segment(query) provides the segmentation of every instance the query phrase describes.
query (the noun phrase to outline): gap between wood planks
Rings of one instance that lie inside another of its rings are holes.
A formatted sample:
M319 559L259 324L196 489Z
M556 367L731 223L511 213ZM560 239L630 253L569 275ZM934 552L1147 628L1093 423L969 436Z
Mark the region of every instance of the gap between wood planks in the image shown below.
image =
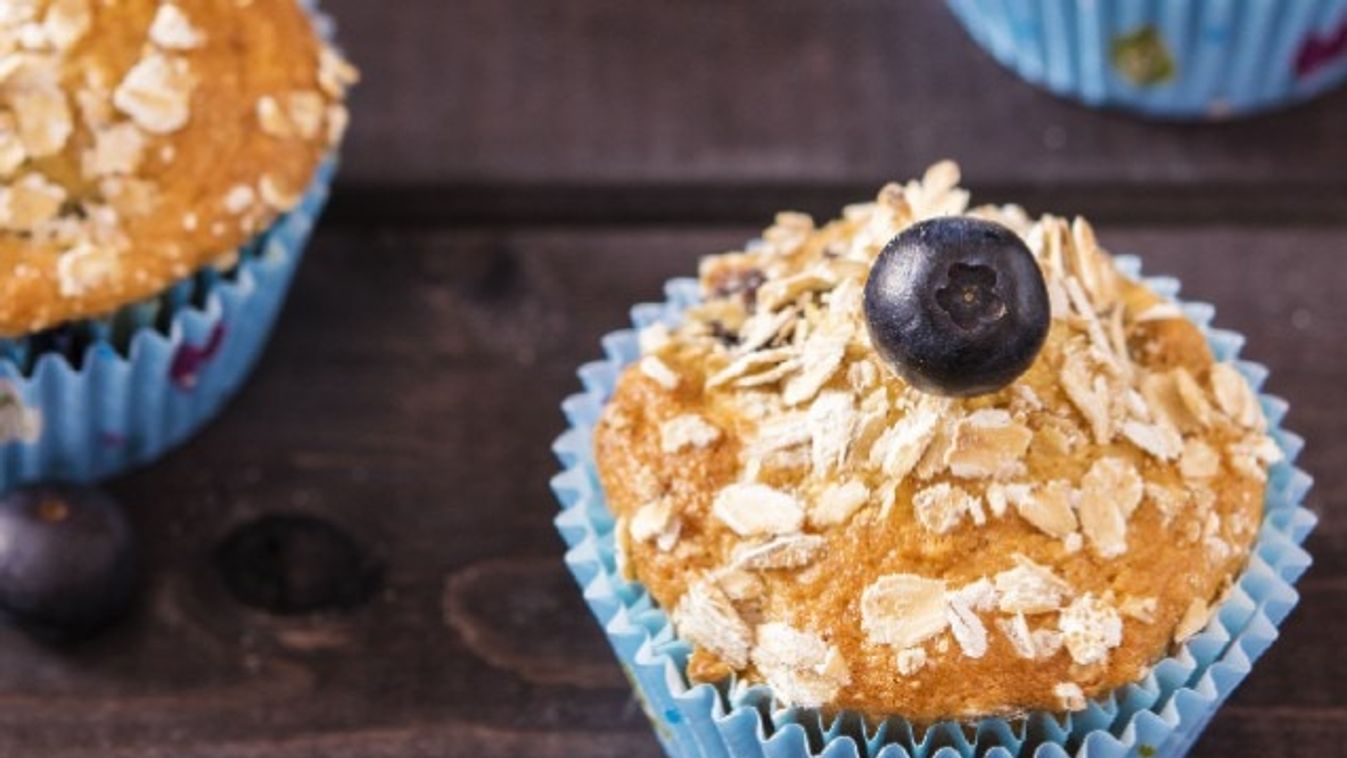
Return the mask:
M378 186L338 182L324 223L343 228L503 226L519 227L766 225L777 210L800 210L822 219L835 217L844 205L874 197L878 183L739 184L529 185ZM1083 215L1098 223L1117 225L1179 226L1202 225L1312 227L1347 225L1347 182L1322 185L1244 186L1205 186L1166 184L1143 186L1090 185L1050 186L973 185L974 204L1016 202L1034 215L1050 212L1066 216Z

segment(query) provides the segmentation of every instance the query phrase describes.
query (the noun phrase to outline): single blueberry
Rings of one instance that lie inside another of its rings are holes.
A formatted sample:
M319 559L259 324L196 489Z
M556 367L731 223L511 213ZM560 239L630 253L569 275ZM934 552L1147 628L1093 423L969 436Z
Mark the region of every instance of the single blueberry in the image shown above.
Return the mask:
M131 603L139 576L135 534L121 507L111 497L90 488L62 486L37 486L9 492L0 498L0 610L20 627L52 641L71 641L92 635L121 616Z
M1028 248L1013 231L992 222L963 216L935 218L912 225L892 240L876 260L866 285L864 307L871 340L879 354L906 382L927 393L956 396L972 396L993 392L1009 384L1027 370L1045 342L1050 324L1050 306L1042 273Z

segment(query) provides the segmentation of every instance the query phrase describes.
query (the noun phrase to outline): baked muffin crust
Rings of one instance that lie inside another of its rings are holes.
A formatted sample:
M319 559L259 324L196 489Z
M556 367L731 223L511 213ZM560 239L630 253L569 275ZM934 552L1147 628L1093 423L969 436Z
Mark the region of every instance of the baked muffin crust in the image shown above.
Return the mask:
M208 263L229 264L228 254L297 203L320 161L341 136L349 117L341 101L356 72L316 36L309 15L292 0L13 0L0 8L0 319L0 337L29 333L69 320L103 314L152 295Z
M641 335L643 357L624 372L595 432L596 457L606 497L615 514L623 571L646 586L694 648L688 672L693 679L766 682L783 703L923 721L1081 709L1088 699L1138 679L1176 643L1199 630L1244 563L1260 522L1267 466L1279 458L1253 391L1231 366L1214 362L1199 329L1170 304L1118 272L1087 223L1046 216L1033 222L1015 207L968 209L955 165L943 162L918 181L883 188L875 202L847 208L842 218L820 228L800 214L781 214L758 246L705 259L699 272L704 298L674 331L655 326ZM1047 279L1054 317L1046 345L1024 377L995 394L962 400L931 396L907 386L876 357L864 326L861 293L870 265L885 243L905 227L924 218L965 212L1000 222L1023 236Z

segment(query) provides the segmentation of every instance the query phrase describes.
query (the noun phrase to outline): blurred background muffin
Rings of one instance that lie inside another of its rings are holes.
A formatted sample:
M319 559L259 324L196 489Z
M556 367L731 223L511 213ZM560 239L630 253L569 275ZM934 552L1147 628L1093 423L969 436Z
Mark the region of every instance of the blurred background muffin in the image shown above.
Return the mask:
M0 6L0 320L0 372L10 407L21 408L20 449L0 472L0 484L41 477L97 478L151 459L201 425L240 384L263 342L325 192L333 151L348 124L344 90L357 79L355 70L316 33L313 16L293 0L206 0L98 2L91 0L25 0Z
M1163 0L1157 3L1126 0L1065 0L994 2L949 0L949 4L975 41L1002 63L1029 81L1089 105L1118 107L1156 117L1180 119L1221 119L1281 107L1318 95L1347 80L1347 1L1317 0L1227 2L1223 0Z

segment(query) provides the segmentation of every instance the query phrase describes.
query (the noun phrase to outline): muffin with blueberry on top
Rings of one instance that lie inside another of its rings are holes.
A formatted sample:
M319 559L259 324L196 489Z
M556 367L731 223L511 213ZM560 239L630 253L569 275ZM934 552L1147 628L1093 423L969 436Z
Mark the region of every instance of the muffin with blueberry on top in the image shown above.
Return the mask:
M1085 220L1028 216L1016 206L970 208L954 165L942 162L918 181L891 186L822 227L801 214L783 214L749 249L706 258L700 269L701 298L674 328L655 325L640 334L641 356L619 376L594 432L594 454L605 500L614 515L619 568L669 613L675 635L692 646L685 673L691 681L765 684L780 705L927 723L1084 710L1089 701L1136 681L1204 625L1246 564L1262 519L1269 466L1281 458L1254 391L1230 363L1215 360L1202 330L1169 301L1120 272Z

